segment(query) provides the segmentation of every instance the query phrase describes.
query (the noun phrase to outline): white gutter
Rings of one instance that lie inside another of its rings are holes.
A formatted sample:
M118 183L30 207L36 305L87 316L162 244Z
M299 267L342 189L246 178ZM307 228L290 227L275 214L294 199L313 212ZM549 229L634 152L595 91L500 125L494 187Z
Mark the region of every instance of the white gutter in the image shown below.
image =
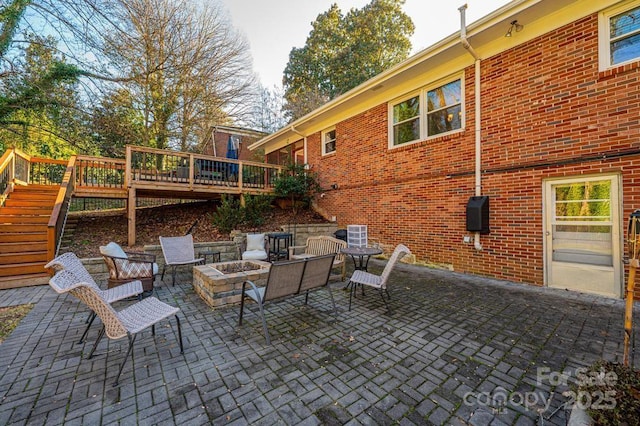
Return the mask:
M466 4L459 8L461 21L460 37L462 46L474 57L475 63L475 69L474 73L475 80L474 84L475 96L475 196L482 196L481 175L481 89L481 81L480 70L481 60L467 40L466 29L466 23L465 14L467 6ZM480 232L476 232L474 238L474 247L477 251L482 250L482 246L480 242Z

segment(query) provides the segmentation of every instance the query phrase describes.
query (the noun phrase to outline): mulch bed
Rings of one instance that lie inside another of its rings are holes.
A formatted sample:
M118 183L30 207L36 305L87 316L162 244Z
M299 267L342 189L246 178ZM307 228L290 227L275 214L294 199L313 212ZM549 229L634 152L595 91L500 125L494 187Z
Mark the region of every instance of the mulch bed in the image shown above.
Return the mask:
M212 224L212 214L218 205L214 202L198 202L142 209L137 212L136 221L136 246L127 248L127 218L122 212L102 212L77 215L77 224L68 248L82 258L93 257L99 257L99 247L113 241L130 250L135 251L142 250L143 245L159 244L159 236L175 236L184 235L192 228L192 233L195 242L226 241L230 239L229 234L223 234ZM242 232L269 232L280 231L280 226L295 223L327 223L327 221L312 210L300 210L295 216L292 211L274 207L265 224L259 228L239 227Z

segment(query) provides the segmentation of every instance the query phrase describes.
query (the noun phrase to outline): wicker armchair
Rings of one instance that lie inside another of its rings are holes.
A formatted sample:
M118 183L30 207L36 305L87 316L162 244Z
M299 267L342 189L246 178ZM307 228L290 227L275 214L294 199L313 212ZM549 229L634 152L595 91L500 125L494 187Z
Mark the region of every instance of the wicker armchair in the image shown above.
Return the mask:
M46 265L45 268L52 269L56 272L67 270L72 272L77 277L95 290L106 302L110 304L118 301L136 296L140 297L143 292L142 283L138 280L126 283L116 287L106 290L102 290L94 280L90 273L86 269L78 257L72 251L61 255L55 258ZM87 326L80 339L79 344L84 341L93 322L96 316L95 312L91 311L90 316L86 319Z
M108 288L112 288L134 280L141 280L145 292L153 291L153 285L155 276L158 272L158 266L155 262L157 257L152 254L137 252L125 252L116 242L111 242L105 246L100 246L100 251L107 266L109 271L109 277L107 283Z
M178 337L180 348L180 353L184 353L180 321L177 314L181 309L169 305L153 297L146 298L118 312L89 284L83 281L69 270L63 270L52 277L49 282L50 286L58 293L70 293L89 306L102 320L103 326L97 339L88 357L92 357L102 337L106 334L109 339L117 339L127 336L129 343L128 349L112 386L117 386L119 378L129 355L133 355L132 349L138 333L151 326L152 332L155 337L155 323L174 315L178 326Z

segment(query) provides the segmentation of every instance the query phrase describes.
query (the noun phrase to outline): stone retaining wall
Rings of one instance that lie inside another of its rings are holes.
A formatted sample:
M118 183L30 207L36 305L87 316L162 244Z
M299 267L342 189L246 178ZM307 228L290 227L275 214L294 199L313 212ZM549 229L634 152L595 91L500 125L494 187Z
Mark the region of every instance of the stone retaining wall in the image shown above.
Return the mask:
M194 243L195 252L197 258L200 251L219 251L221 254L221 262L236 260L240 258L240 244L246 240L246 233L236 233L231 241L200 242ZM304 245L308 237L313 236L326 235L333 236L338 227L334 222L327 224L299 224L283 225L279 228L284 232L289 232L293 234L295 239L294 245ZM108 275L108 271L105 263L101 256L96 258L86 258L81 260L87 269L94 277L97 282L106 282ZM160 244L157 245L144 245L144 252L156 255L156 262L159 267L160 274L164 265L164 259ZM185 275L187 280L192 281L192 267L180 267L180 274Z

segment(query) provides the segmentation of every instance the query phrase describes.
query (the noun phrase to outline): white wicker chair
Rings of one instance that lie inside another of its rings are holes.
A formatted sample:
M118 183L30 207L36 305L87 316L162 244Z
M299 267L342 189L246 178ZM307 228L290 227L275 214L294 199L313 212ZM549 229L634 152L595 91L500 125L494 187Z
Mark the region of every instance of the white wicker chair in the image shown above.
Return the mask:
M412 254L411 252L404 244L399 244L395 249L384 269L381 275L377 275L361 270L355 270L348 285L351 285L349 305L349 310L351 310L352 297L356 294L357 285L368 286L378 289L390 315L391 315L391 308L387 300L384 296L383 292L386 292L388 298L391 299L387 287L387 281L392 270L400 259L406 255Z
M128 349L114 382L113 386L117 386L121 374L129 354L133 357L132 349L138 333L151 326L153 335L155 336L155 323L174 315L177 322L180 353L184 352L180 322L178 315L180 309L169 305L153 297L146 298L118 312L100 295L92 285L83 281L71 271L65 270L59 272L50 279L49 284L57 292L61 294L69 292L89 306L103 322L103 326L97 339L88 357L92 357L102 337L106 334L109 339L117 339L127 336L129 343Z
M159 238L165 261L161 277L163 281L166 268L169 265L172 269L172 282L175 287L175 280L176 270L177 266L199 264L204 262L204 258L195 258L195 253L192 234L186 234L188 235L177 237L164 237L160 236Z
M125 284L105 290L101 289L76 255L72 251L61 255L50 261L45 267L52 269L56 272L64 270L68 270L75 274L79 280L85 282L101 295L102 298L109 304L135 296L140 297L143 292L143 287L141 281L135 280ZM92 311L90 315L86 320L87 326L79 342L82 343L85 339L89 329L95 319L96 314Z

